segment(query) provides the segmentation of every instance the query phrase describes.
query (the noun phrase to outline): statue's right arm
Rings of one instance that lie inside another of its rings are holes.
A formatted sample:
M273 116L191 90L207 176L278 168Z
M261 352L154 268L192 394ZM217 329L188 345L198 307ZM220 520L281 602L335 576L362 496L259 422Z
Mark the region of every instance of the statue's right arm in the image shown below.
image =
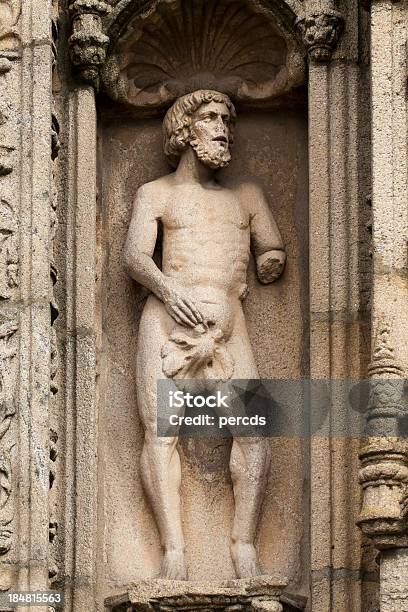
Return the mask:
M165 278L163 274L155 264L152 258L157 238L157 232L158 224L161 214L160 207L154 199L149 197L148 190L143 186L138 191L134 203L131 221L124 250L124 256L125 266L130 276L153 293L162 301L165 282Z
M178 284L174 279L166 277L156 265L152 258L157 238L158 223L163 213L163 204L160 200L160 195L146 185L139 189L134 203L132 216L124 251L124 258L125 266L130 276L153 293L163 302L168 312L178 324L193 327L203 321L201 313L185 289Z

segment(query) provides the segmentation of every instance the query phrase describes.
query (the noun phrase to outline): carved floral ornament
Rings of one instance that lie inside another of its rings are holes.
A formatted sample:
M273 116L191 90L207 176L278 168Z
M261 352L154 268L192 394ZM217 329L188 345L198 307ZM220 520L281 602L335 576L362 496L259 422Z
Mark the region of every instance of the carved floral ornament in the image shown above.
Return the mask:
M21 13L22 4L21 0L0 0L0 51L12 51L17 49L20 44L20 36L17 30L16 26Z
M19 259L17 237L18 224L16 216L10 204L5 200L1 198L0 201L0 299L8 299L12 297L13 289L19 286Z
M0 75L5 74L11 70L12 64L11 60L15 59L19 56L21 45L21 38L17 26L21 14L22 4L22 0L0 0Z
M18 327L16 318L12 315L3 315L0 319L0 555L6 554L10 549L12 544L14 511L12 501L13 479L11 454L15 443L14 436L7 436L12 424L12 420L16 413L15 400L16 373L14 364L16 353L16 334Z

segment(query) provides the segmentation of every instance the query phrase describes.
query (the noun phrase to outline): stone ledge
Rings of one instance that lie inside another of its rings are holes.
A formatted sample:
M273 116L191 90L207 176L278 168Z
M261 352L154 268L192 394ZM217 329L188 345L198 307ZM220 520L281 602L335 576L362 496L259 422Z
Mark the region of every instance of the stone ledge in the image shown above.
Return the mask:
M178 610L209 612L213 610L222 610L232 612L244 612L257 611L282 612L285 608L289 610L294 608L284 606L280 603L283 590L286 585L286 581L268 576L260 576L252 579L232 580L218 583L162 580L162 579L147 580L130 584L125 593L107 598L105 602L106 610L113 612L144 612L159 611L168 612Z

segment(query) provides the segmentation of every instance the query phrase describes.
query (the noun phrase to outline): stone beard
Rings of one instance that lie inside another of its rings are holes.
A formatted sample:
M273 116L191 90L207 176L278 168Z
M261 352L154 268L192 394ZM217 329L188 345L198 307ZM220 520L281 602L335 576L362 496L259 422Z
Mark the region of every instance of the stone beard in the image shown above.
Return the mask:
M190 141L190 145L194 150L199 160L214 170L226 167L231 160L231 154L229 148L223 147L221 143L215 142L211 140L203 141L197 138Z
M176 168L175 172L143 186L137 192L125 249L125 264L130 275L151 291L140 321L137 356L138 406L145 433L141 462L143 485L155 517L163 549L161 577L174 580L187 580L187 572L180 500L181 467L177 447L177 435L164 441L157 437L157 380L165 376L180 383L184 380L259 379L241 303L247 292L247 268L251 249L255 258L259 280L263 283L273 282L281 275L286 259L280 233L261 190L253 183L226 186L216 180L216 170L228 165L236 116L234 106L228 97L216 91L199 90L177 100L167 113L163 123L165 153ZM254 542L270 461L269 442L265 439L233 438L230 465L234 493L235 511L231 535L231 554L237 577L246 578L261 574ZM157 267L152 258L156 242L159 221L163 228L163 248L162 271Z

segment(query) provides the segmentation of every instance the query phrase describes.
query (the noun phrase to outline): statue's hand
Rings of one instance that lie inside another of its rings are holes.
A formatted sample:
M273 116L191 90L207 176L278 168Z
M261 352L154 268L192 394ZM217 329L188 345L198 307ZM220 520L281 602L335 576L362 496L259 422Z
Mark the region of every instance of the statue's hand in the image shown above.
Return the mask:
M203 317L194 301L190 296L188 291L181 285L172 279L167 279L162 294L162 300L168 313L178 323L190 327L194 327L204 321Z

